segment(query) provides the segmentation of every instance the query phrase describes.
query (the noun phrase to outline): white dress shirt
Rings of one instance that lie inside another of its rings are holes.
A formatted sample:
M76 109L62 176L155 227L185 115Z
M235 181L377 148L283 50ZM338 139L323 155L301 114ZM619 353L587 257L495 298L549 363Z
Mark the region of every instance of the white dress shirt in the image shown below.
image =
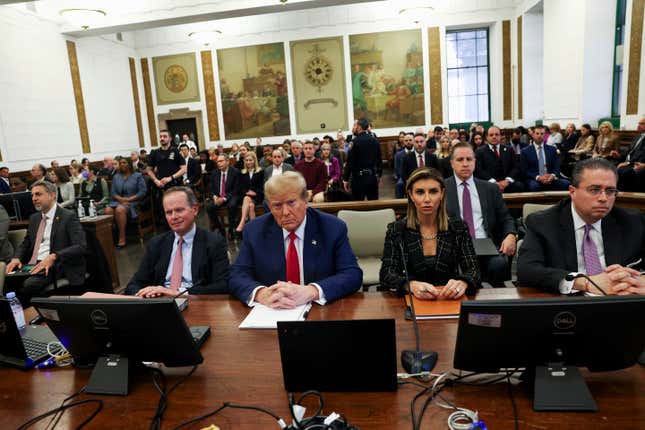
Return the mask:
M300 285L304 285L304 275L303 252L305 229L307 218L305 217L300 225L294 232L296 236L295 241L295 245L298 257L300 277ZM290 232L286 229L282 229L284 245L284 249L285 261L286 261L290 240L289 236ZM310 283L318 289L319 295L319 299L315 301L317 303L323 306L326 302L322 288L316 283ZM254 306L257 302L254 301L256 293L260 288L267 287L263 285L260 285L253 290L249 303L249 306Z
M184 241L182 248L182 259L183 265L181 285L179 291L183 291L192 287L193 283L192 276L192 252L194 240L196 232L196 225L193 225L193 228L183 237ZM178 241L180 236L175 232L174 237L173 246L165 278L164 286L169 289L171 280L173 264L177 253L177 249Z
M44 260L51 252L51 234L52 226L56 211L58 205L54 203L48 212L45 213L46 223L43 237L42 241L39 246L37 260L40 261ZM36 244L33 245L36 246Z
M488 238L484 227L483 214L481 207L480 199L477 190L473 177L472 175L468 180L464 181L468 184L471 199L471 203L473 214L473 219L476 238ZM457 187L457 192L460 214L463 214L463 194L464 186L461 179L455 175L455 179Z
M586 273L586 270L583 251L583 246L585 221L579 216L572 202L571 206L576 244L576 249L578 272L572 272L571 275L576 275L580 273ZM602 233L601 220L591 225L589 232L591 240L595 244L602 269L605 270L606 266ZM564 280L560 280L559 289L562 294L570 294L575 280L568 281Z
M425 150L424 152L420 154L415 150L414 152L415 156L416 164L417 164L417 168L422 167L420 163L419 157L421 156L421 158L423 161L423 167L426 167L425 162Z
M273 165L272 173L272 177L275 176L281 175L283 172L283 166L281 163L279 167L275 167L277 166Z

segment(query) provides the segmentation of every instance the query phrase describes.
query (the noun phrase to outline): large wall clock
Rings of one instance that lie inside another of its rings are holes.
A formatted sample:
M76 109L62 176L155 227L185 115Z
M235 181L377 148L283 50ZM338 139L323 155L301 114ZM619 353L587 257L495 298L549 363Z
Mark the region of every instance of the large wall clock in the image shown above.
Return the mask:
M313 51L313 55L305 65L305 76L306 80L320 91L322 87L328 84L333 74L333 68L327 59L323 56L319 54L320 50L316 44Z

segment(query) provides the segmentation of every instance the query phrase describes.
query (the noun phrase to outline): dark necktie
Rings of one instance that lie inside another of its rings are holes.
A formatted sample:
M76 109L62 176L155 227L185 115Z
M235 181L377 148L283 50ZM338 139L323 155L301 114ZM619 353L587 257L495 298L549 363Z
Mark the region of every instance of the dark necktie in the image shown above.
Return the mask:
M46 224L46 216L43 212L42 218L37 231L36 240L35 240L31 258L27 264L32 265L36 264L39 252L39 249L44 237L44 235Z
M418 156L419 164L419 168L421 168L425 167L423 155L419 154Z
M603 272L596 245L593 241L590 236L590 231L594 228L590 225L586 224L584 228L584 234L582 247L586 271L587 275L591 276L599 274Z
M300 284L300 271L298 254L296 249L295 242L296 236L294 232L290 232L288 238L289 236L290 242L288 248L286 262L286 269L287 281L296 284Z
M472 238L475 238L475 234L473 214L471 197L468 186L468 182L462 182L463 187L462 204L462 217L468 226L469 232Z
M494 153L497 158L499 158L498 146L497 145L493 145Z
M226 195L226 173L223 172L222 175L220 190L220 197L225 197Z

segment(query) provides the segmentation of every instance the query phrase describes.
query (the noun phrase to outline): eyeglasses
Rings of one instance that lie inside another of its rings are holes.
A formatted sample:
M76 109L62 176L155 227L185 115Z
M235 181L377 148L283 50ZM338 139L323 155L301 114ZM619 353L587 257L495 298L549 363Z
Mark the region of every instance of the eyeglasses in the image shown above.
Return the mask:
M616 197L618 194L619 190L615 188L606 188L604 189L600 187L594 186L590 186L585 188L588 193L595 197L600 195L603 191L608 198Z

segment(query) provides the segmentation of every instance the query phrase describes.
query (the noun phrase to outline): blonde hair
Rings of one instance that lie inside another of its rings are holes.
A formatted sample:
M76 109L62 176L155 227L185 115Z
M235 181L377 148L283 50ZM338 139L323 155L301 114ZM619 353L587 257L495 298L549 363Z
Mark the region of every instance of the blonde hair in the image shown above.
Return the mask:
M295 191L305 200L307 200L307 185L305 179L299 172L292 171L288 171L280 175L274 175L266 181L264 188L264 193L267 201L269 201L280 192L289 191Z
M614 131L613 126L610 121L603 121L600 125L600 127L599 128L603 126L607 126L608 130L609 128L609 133L612 133Z
M407 228L414 230L419 230L419 222L416 207L410 195L414 184L415 183L420 180L429 179L434 180L440 184L440 188L444 193L437 210L438 231L448 231L448 216L446 208L446 204L445 185L442 174L437 170L433 168L419 168L413 172L406 182L406 191L408 204L406 216L407 220Z
M559 124L560 123L554 123L550 124L549 128L551 132L551 133L560 132L561 132L561 128Z
M249 151L244 155L243 164L244 167L241 171L242 174L246 174L249 173L247 168L246 167L245 159L249 157L252 157L254 161L254 168L253 173L256 173L262 170L260 166L259 165L255 152L251 151Z

